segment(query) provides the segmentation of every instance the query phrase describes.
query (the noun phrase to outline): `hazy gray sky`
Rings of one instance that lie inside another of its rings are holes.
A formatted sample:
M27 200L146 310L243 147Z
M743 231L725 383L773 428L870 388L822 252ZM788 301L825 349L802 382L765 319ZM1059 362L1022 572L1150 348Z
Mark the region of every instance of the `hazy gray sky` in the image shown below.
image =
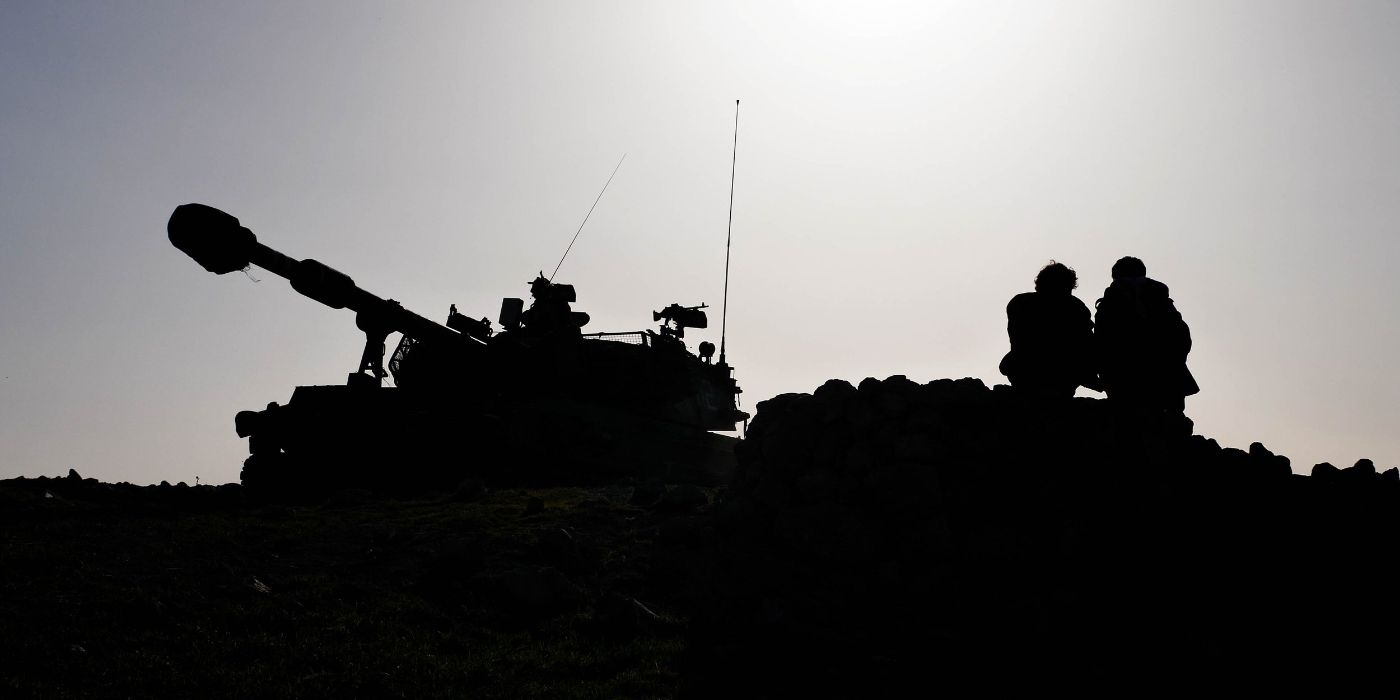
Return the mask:
M5 2L0 15L0 477L80 472L107 480L233 482L247 449L233 431L233 413L288 398L294 385L343 382L363 344L350 313L322 308L270 274L211 276L168 244L163 227L176 204L201 201L235 214L273 248L337 266L366 288L440 321L452 302L468 314L494 316L502 296L522 296L535 273L551 270L618 157L629 156L557 278L575 284L594 331L651 327L649 312L671 302L721 304L734 98L742 99L728 343L747 406L782 391L809 391L829 377L979 377L993 384L1006 346L1004 306L1051 257L1079 270L1081 299L1093 305L1116 257L1135 254L1170 288L1196 339L1189 363L1204 390L1186 403L1199 431L1238 448L1259 439L1306 472L1314 462L1400 464L1400 334L1395 326L1400 239L1400 4L1375 2L656 2L337 2Z

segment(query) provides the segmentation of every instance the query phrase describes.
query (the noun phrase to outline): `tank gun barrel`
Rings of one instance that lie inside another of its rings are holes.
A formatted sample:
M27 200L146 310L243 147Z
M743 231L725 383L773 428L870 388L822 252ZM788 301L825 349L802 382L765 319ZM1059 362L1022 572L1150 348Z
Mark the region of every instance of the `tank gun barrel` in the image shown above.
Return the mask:
M465 336L405 309L396 302L381 298L357 286L351 277L314 259L297 260L258 242L256 236L234 216L205 204L191 203L176 207L168 223L168 236L171 243L209 271L221 275L255 265L288 280L295 291L332 308L348 308L358 313L357 325L368 333L373 329L389 332L400 332L416 339L461 344L476 343Z

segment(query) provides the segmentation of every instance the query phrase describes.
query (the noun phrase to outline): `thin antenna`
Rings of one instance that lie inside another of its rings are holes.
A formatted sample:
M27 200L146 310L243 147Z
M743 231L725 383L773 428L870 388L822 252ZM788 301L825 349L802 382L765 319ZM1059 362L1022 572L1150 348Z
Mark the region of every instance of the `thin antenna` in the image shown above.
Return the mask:
M731 193L729 207L729 217L727 238L723 304L722 309L722 328L719 364L725 364L726 353L727 311L727 304L729 273L730 247L732 239L732 225L735 175L737 160L737 142L739 107L739 100L736 99L734 141L731 165Z
M627 155L624 153L593 204L588 211L567 248L549 279L550 283L557 273L567 255L568 255L592 212L603 195Z

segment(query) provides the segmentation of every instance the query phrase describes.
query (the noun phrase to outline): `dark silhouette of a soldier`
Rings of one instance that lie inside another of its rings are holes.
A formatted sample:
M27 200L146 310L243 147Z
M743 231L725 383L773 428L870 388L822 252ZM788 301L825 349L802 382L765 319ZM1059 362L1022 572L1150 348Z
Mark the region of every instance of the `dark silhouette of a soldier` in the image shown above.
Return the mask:
M589 314L572 311L570 304L577 299L572 285L553 283L541 275L531 282L531 294L534 301L522 315L525 335L535 341L560 342L578 341L581 327L588 323Z
M1185 364L1192 345L1189 328L1174 305L1166 285L1147 277L1144 262L1134 257L1123 257L1112 266L1113 281L1096 305L1094 337L1101 381L1110 400L1143 410L1179 413L1184 410L1184 397L1198 393L1199 387Z
M1093 366L1092 333L1093 325L1088 307L1071 293L1077 287L1077 278L1073 269L1053 261L1039 272L1035 280L1035 291L1016 295L1007 305L1008 331L1011 348L1000 364L1000 371L1009 378L1013 387L1029 396L1040 398L1071 398L1079 385L1097 389Z

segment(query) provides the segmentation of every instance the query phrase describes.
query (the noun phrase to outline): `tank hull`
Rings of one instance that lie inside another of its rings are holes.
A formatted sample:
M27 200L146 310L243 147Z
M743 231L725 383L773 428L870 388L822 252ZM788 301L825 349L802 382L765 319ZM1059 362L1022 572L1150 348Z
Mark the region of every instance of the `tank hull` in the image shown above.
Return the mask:
M726 486L733 475L736 438L579 399L551 397L487 402L425 398L397 387L298 386L287 405L273 405L263 411L239 413L240 432L249 436L250 455L245 462L240 479L250 492L270 500L306 500L344 489L362 489L393 496L453 490L469 480L496 486L593 485L625 479Z

